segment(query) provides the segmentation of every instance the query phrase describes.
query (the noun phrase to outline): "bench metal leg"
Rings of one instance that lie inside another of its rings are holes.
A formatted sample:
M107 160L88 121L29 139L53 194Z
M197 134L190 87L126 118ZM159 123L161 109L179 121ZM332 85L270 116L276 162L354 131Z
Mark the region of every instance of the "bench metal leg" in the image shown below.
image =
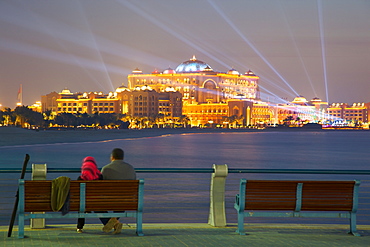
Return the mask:
M19 218L18 223L18 238L24 238L24 214L19 214L18 217Z
M20 179L19 184L19 188L18 207L18 238L24 238L24 225L25 221L24 208L24 183L23 179L22 182Z
M137 223L136 224L136 232L137 236L144 236L142 229L142 212L138 212L136 218Z
M362 236L357 232L356 221L357 221L356 218L356 213L351 213L350 220L350 230L349 234L351 234L355 236Z
M244 230L244 214L243 212L239 212L238 215L238 227L236 232L240 234L241 235L246 235L245 231Z

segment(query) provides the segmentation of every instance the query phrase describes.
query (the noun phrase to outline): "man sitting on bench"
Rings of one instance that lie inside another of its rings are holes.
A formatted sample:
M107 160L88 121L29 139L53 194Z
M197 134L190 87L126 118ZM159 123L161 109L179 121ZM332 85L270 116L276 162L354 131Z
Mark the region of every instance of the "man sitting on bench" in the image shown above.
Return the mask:
M116 148L112 150L110 158L111 162L102 168L101 172L104 180L136 180L136 173L133 167L129 164L123 161L124 157L124 152L121 148ZM122 223L119 222L119 218L99 218L104 225L103 230L105 232L110 232L114 227L114 234L120 233L122 228Z

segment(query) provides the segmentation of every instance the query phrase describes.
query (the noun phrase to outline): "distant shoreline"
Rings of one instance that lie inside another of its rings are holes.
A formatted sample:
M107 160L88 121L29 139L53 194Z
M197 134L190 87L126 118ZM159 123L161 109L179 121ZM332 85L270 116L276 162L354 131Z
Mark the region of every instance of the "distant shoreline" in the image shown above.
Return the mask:
M143 129L139 130L133 129L103 129L95 130L91 129L53 130L40 130L40 131L24 129L16 127L0 127L0 146L30 145L35 144L69 143L96 141L101 141L119 139L144 138L147 137L156 137L165 135L182 134L199 134L222 133L258 132L264 132L277 131L281 132L290 131L334 131L332 130L311 129L293 128L282 128L260 129L207 129L209 128L201 129L196 128L182 129L181 128L175 129L166 128L164 129Z
M261 131L263 130L249 129L169 129L143 129L139 130L133 129L103 129L95 130L91 129L51 130L40 130L40 131L24 129L15 127L0 127L0 146L30 145L35 144L67 143L97 141L101 141L119 139L127 139L136 138L155 137L164 135L181 134L214 133L220 133L225 132L229 133L236 132L242 132Z

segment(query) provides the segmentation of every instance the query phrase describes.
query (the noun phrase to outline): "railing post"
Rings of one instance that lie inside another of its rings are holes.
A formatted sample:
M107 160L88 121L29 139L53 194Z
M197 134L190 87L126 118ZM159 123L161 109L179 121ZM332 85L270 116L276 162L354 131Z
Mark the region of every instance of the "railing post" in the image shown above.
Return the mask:
M225 186L226 178L228 174L228 169L227 165L217 165L213 164L214 172L212 175L210 193L210 211L209 215L208 224L218 227L222 227L226 226L225 200Z
M47 166L46 164L32 164L32 180L46 180L46 176ZM30 219L30 228L45 228L45 219L43 218L39 218L35 219ZM32 212L32 214L44 214L44 212Z

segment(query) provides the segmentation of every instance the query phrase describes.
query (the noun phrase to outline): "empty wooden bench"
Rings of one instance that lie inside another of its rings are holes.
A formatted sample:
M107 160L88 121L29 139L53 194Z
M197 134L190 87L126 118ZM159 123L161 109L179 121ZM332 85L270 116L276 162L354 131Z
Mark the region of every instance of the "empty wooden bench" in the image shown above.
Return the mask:
M100 218L123 217L136 217L136 232L138 236L143 236L142 227L143 195L144 189L144 180L102 180L86 181L82 180L74 181L70 181L69 201L70 205L69 212L63 216L61 212L53 212L51 205L51 200L52 180L36 181L28 181L21 179L19 181L19 198L18 211L19 215L18 234L19 239L24 237L24 222L28 219L43 218L47 219L54 218ZM115 211L117 212L97 213L93 213L97 211ZM32 214L29 212L45 212L45 214Z
M323 217L350 218L350 233L356 236L361 236L357 233L356 226L356 214L358 206L358 193L360 181L287 181L265 180L251 180L241 179L240 184L240 191L236 196L236 200L234 206L238 214L238 227L237 232L242 235L245 235L244 228L244 217Z

